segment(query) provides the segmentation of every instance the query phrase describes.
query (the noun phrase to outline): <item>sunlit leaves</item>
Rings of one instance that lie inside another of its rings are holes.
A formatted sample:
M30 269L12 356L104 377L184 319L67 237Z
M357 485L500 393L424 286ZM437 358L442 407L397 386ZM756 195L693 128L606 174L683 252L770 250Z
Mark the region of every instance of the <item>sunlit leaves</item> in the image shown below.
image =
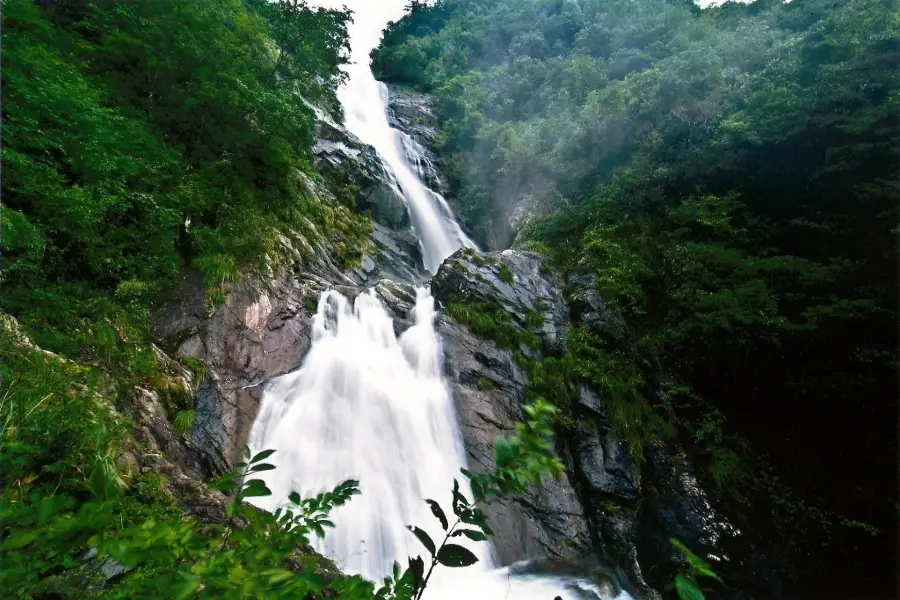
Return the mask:
M675 582L676 590L681 600L705 600L705 597L700 588L691 580L684 576L679 574L676 578Z

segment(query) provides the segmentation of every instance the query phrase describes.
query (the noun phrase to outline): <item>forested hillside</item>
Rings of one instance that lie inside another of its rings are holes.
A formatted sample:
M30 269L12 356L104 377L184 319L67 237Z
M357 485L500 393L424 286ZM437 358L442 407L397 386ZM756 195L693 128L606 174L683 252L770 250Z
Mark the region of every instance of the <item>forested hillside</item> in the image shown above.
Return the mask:
M564 271L596 273L605 300L625 316L645 356L658 356L670 380L668 394L679 432L673 433L670 413L641 399L647 377L633 358L609 356L602 340L575 331L567 360L569 383L590 380L617 398L619 426L637 445L674 439L696 454L743 526L761 531L792 559L801 589L815 597L887 597L894 589L896 517L897 256L900 129L900 8L894 0L765 0L701 10L689 0L412 0L410 15L390 26L371 60L378 78L434 94L442 133L439 146L455 196L470 230L488 247L528 246L550 254ZM521 232L509 222L524 211L528 218Z
M311 243L324 236L344 250L347 263L356 261L372 224L347 207L310 196L308 182L322 182L312 165L316 118L303 99L339 113L335 92L346 56L348 12L311 10L305 3L225 0L113 2L6 0L2 1L2 266L0 392L0 596L7 598L110 597L196 597L198 587L211 597L291 595L309 589L308 580L271 578L296 548L299 530L280 539L272 521L231 540L247 552L228 555L228 538L220 524L198 531L196 521L186 521L160 469L138 466L134 458L157 460L161 454L135 442L134 397L158 395L170 421L184 434L195 419L193 389L205 377L203 364L185 358L181 366L151 347L150 308L168 294L183 269L201 273L211 306L220 301L223 287L254 268L278 269L281 258L280 231L300 229ZM122 563L105 578L111 552L135 575L122 581ZM97 589L98 582L116 577L116 589ZM100 547L100 562L92 563L84 552Z

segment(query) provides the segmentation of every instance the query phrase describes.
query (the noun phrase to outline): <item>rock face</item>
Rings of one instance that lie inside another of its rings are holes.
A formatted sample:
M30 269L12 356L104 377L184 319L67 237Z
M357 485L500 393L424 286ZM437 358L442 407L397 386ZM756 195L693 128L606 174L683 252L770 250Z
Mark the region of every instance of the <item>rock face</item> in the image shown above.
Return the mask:
M445 360L471 469L476 472L484 472L494 467L493 444L498 435L514 435L515 423L527 419L521 407L526 403L525 390L528 376L515 361L511 351L499 348L494 342L477 338L469 329L444 318L438 326L444 344ZM520 497L484 507L497 536L492 539L498 560L505 565L526 558L573 558L585 552L591 545L587 520L570 480L565 476L559 479L546 479L541 486ZM480 258L461 250L445 262L432 282L432 291L436 299L446 302L450 298L469 301L497 300L524 321L524 312L543 307L544 325L541 332L550 348L564 345L560 308L565 306L558 288L538 273L540 263L535 256L507 251L490 263L479 264ZM515 276L512 281L504 281L499 274L500 265L512 266Z
M452 196L449 184L442 172L443 162L438 150L439 123L434 113L433 98L429 95L394 86L389 86L389 113L390 125L406 135L403 144L409 161L417 166L419 174L429 187L447 197ZM496 208L490 228L481 230L484 238L482 242L492 249L506 248L511 245L519 231L547 212L553 188L550 178L536 171L527 181L498 174L498 183L495 188L503 192L493 200ZM478 223L466 223L470 230Z
M449 185L442 171L443 163L437 151L437 139L439 132L436 118L433 112L431 97L425 94L416 93L394 86L389 86L389 124L399 131L403 148L410 163L415 166L419 175L429 188L446 197L450 191Z
M703 556L715 556L714 567L722 573L734 571L744 583L749 572L729 549L739 548L742 534L718 513L696 479L689 459L673 448L659 446L647 449L643 466L637 464L625 443L612 435L611 416L601 394L583 387L571 410L574 427L558 431L555 450L568 468L565 477L545 481L537 490L504 504L487 506L486 511L497 535L492 539L501 563L508 564L527 558L543 558L565 563L617 565L611 569L616 580L637 598L656 598L682 567L683 560L668 539L675 536ZM625 326L607 310L590 277L573 277L564 295L562 282L542 269L539 255L512 251L480 257L462 249L444 263L432 283L433 295L440 301L495 303L510 313L517 327L527 328L527 312L538 310L544 322L531 330L543 338L542 350L529 357L534 360L566 352L566 329L575 322L587 325L597 334L611 337L627 350L633 343ZM514 422L525 418L521 407L526 401L527 374L514 360L513 352L474 335L468 327L445 316L439 325L444 344L445 361L472 470L482 471L493 466L492 442L499 435L511 435ZM731 598L752 597L732 589Z
M423 281L425 276L419 244L409 228L409 219L405 204L371 147L364 145L322 111L313 106L319 118L318 129L320 138L314 152L318 167L334 185L355 184L358 207L375 218L370 247L359 268L347 270L340 267L334 245L342 240L321 235L318 243L292 230L283 232L281 249L289 265L276 273L249 274L229 289L223 304L210 309L198 272L186 272L167 300L154 314L154 332L158 345L172 356L189 357L202 361L208 374L196 393L197 420L189 438L203 458L205 470L216 474L230 471L247 439L261 400L264 382L297 369L310 346L312 322L320 292L330 288L353 290L386 279L410 283ZM302 182L306 193L325 203L338 201L329 189L304 177ZM383 284L378 287L393 298L403 298L400 287ZM315 231L313 223L304 223L304 231Z
M358 210L370 214L375 222L397 230L408 228L410 223L407 209L403 198L392 175L385 170L374 149L362 142L318 107L310 104L317 117L317 142L313 150L316 168L324 175L331 178L341 185L355 187L357 191L354 195Z

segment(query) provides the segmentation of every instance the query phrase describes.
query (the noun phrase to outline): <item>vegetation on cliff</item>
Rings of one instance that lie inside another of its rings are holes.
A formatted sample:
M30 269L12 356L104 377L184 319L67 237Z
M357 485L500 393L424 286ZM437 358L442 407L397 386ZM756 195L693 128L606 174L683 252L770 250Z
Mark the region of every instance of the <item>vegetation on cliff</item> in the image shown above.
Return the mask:
M335 93L346 56L348 12L312 10L305 3L226 0L89 2L81 0L3 0L2 198L2 339L0 343L0 419L2 595L20 598L94 594L99 562L82 566L85 549L142 523L164 523L168 529L143 532L146 553L181 530L182 514L161 475L126 462L135 455L134 424L127 415L135 386L155 390L169 419L184 428L192 419L192 391L167 372L151 343L149 309L185 267L200 271L213 302L242 269L279 266L281 232L294 230L312 245L326 238L353 260L371 226L347 207L318 198L308 183L320 180L312 165L316 118L304 100L338 111ZM197 379L201 368L184 360ZM139 586L145 576L137 575L128 586Z
M895 1L766 0L702 10L688 0L443 0L410 3L411 14L390 26L371 59L379 78L433 93L442 132L439 148L467 223L485 245L503 248L513 240L509 214L521 200L541 214L516 239L552 256L564 271L596 273L599 293L626 318L644 353L658 356L674 381L667 391L685 440L698 449L709 474L751 526L767 529L770 537L793 545L799 572L811 573L805 558L828 563L833 576L818 579L826 593L883 593L891 589L893 506L896 483L897 279L893 265L897 249L900 86L900 20ZM595 369L609 353L587 335L576 335L573 351ZM658 419L644 419L638 410L631 419L652 431ZM883 532L875 539L855 521L874 523ZM619 370L636 382L639 370ZM764 452L773 471L758 462ZM797 489L805 503L786 492Z
M311 223L306 235L338 233L354 247L367 224L345 207L322 202L310 193L304 179L316 177L309 154L315 141L315 116L301 98L337 109L334 94L345 58L348 13L307 9L305 4L215 0L105 3L11 0L4 2L3 121L3 309L17 316L46 349L84 358L107 360L142 334L144 308L186 265L200 270L212 294L237 277L239 267L271 264L279 258L279 231Z

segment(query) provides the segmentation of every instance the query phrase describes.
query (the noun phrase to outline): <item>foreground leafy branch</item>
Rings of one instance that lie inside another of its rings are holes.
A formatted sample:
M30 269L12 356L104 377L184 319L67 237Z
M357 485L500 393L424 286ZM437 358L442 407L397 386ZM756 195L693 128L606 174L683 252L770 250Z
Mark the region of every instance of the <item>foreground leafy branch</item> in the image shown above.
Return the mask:
M524 406L523 410L529 418L516 426L516 435L510 438L500 437L494 443L495 469L480 475L463 468L462 472L468 479L475 499L470 500L461 492L459 481L455 479L452 494L452 512L456 518L451 524L439 503L431 499L425 500L446 535L438 546L425 531L415 526L409 526L410 530L428 551L430 559L426 573L424 560L420 557L410 558L407 569L400 576L399 565L395 564L393 576L385 579L384 586L376 593L379 599L417 600L421 598L435 568L439 565L454 568L470 566L479 560L468 548L453 542L453 538L466 538L478 542L487 541L492 532L484 513L476 504L486 504L504 497L525 491L529 485L538 484L545 475L559 475L565 468L552 451L552 420L558 409L539 397L534 404Z

